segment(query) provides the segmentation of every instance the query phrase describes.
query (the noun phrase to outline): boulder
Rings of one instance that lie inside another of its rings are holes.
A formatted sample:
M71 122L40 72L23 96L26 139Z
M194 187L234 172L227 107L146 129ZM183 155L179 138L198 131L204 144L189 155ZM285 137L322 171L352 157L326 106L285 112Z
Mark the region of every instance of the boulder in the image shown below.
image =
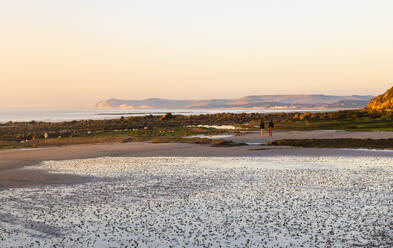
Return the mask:
M161 117L160 120L166 120L173 119L174 118L172 114L171 113L167 113Z

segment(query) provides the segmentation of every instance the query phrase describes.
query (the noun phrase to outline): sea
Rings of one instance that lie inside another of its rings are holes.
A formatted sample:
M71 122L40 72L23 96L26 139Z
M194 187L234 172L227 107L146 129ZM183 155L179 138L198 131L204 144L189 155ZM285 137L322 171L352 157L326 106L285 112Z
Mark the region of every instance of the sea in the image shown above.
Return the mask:
M324 110L296 109L297 110L291 109L183 109L179 110L173 109L150 109L128 110L103 110L87 109L85 110L0 110L0 123L11 121L16 122L42 121L47 122L57 122L79 120L85 120L89 119L93 120L112 119L119 118L122 116L126 117L131 116L160 115L167 113L171 113L177 115L194 115L205 114L228 113L267 113L290 112L307 112L330 111L325 109Z

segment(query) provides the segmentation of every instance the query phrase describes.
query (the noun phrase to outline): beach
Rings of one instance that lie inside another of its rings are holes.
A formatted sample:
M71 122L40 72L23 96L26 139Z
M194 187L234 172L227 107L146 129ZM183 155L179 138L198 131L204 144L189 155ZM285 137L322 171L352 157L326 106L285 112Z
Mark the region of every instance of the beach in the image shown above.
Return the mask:
M2 62L0 73L2 95L0 99L0 248L168 248L341 247L393 247L393 87L392 83L393 33L388 31L393 25L393 1L98 1L43 1L5 1L1 4Z
M291 147L268 147L261 144L269 140L288 138L332 137L336 138L351 137L380 139L392 134L382 132L302 131L277 131L272 138L259 136L258 132L249 132L242 136L228 136L224 139L251 144L244 146L222 147L180 143L156 143L142 142L93 144L25 149L13 149L0 151L0 243L1 247L181 247L217 247L221 246L242 247L340 247L367 246L389 247L393 242L392 218L393 150L299 148Z
M222 246L239 247L389 247L392 243L393 231L391 227L393 218L392 197L393 170L391 157L343 156L298 156L228 157L112 157L44 162L37 166L27 166L28 170L47 171L54 175L67 175L90 178L86 182L78 184L66 184L13 188L3 191L0 197L0 247L199 247L218 247Z
M393 132L361 132L327 131L275 131L273 137L268 137L265 133L264 138L260 136L259 132L249 132L242 136L229 136L225 139L240 143L246 143L250 144L246 146L226 147L211 147L207 145L201 145L177 143L169 143L155 144L147 142L116 143L98 144L75 145L27 149L12 149L0 151L0 187L16 187L40 184L50 184L73 183L88 180L85 178L74 177L69 175L53 175L49 174L44 171L36 171L32 172L23 168L26 166L38 165L45 161L52 161L106 157L222 157L235 156L239 157L246 156L252 157L277 156L363 156L386 157L393 157L393 151L386 150L348 149L327 149L305 148L283 147L268 147L259 145L268 141L286 138L319 138L317 137L344 138L351 137L380 139L381 137L388 138L393 137Z

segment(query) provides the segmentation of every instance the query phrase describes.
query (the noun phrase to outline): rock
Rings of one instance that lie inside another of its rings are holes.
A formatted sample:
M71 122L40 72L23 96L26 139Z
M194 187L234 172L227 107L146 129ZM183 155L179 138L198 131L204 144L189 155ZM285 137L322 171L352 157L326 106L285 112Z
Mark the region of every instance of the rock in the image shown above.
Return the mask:
M174 118L172 117L174 116L170 113L167 113L161 117L160 120L166 120Z
M365 109L365 110L370 111L393 111L393 86L392 88L386 91L385 93L378 96L372 99Z
M228 140L216 139L218 140L212 140L212 142L211 146L214 147L226 147L241 146L245 146L248 144L244 143L238 143Z
M132 137L128 137L130 138L127 138L121 141L121 143L127 143L135 141L134 140L134 138Z

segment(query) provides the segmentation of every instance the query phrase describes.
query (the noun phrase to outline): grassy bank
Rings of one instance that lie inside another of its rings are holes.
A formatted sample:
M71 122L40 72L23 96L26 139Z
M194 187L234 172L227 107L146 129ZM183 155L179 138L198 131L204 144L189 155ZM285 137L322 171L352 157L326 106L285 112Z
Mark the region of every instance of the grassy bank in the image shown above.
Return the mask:
M384 120L346 120L330 120L326 121L322 120L312 120L308 121L289 121L281 122L277 123L276 127L277 129L294 130L333 130L356 131L393 131L393 122L389 120L390 121Z

